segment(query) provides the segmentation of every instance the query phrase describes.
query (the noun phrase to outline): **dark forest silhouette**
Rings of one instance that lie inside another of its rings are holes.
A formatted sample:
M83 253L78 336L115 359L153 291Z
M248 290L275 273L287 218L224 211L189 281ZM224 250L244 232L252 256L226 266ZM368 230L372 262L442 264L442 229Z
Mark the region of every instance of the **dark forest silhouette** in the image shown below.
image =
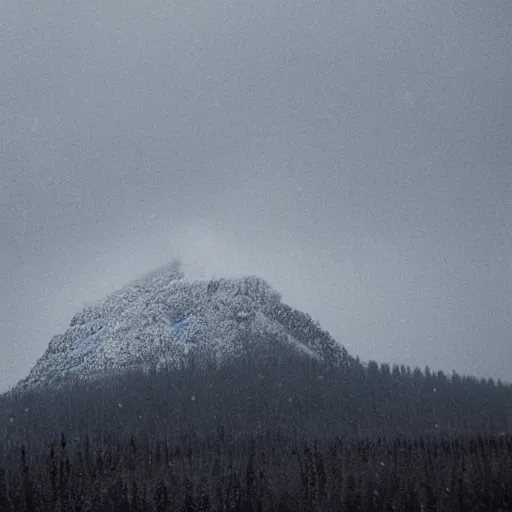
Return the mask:
M274 338L247 340L237 356L222 363L192 359L181 367L147 371L134 370L96 380L70 381L57 388L49 386L30 391L12 391L0 397L0 510L83 511L241 511L408 510L512 510L512 386L503 382L398 366L361 361L348 357L342 362L323 362L291 350Z

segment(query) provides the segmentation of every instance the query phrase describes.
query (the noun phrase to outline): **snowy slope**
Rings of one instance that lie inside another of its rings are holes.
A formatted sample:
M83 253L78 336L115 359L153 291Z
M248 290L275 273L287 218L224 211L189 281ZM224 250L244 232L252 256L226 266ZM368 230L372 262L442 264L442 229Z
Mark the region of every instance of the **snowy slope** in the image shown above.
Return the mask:
M281 296L263 280L253 276L236 279L222 279L210 281L187 281L176 266L170 265L152 273L107 296L103 301L86 308L74 316L68 329L51 340L47 349L26 378L19 383L22 388L29 388L43 383L56 384L64 381L67 376L87 378L135 366L144 368L166 365L180 365L192 354L220 359L230 356L240 349L240 340L251 338L246 334L271 335L294 350L300 351L313 357L339 363L348 359L346 351L339 345L308 316L293 309L281 302Z

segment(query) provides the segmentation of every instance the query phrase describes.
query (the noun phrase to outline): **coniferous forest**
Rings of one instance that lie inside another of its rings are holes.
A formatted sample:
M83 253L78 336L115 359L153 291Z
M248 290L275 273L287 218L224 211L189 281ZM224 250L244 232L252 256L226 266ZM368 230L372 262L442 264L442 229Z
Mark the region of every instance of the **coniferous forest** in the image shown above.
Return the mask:
M0 511L234 511L453 510L512 511L512 385L433 371L348 359L340 364L328 364L290 350L274 339L252 339L237 356L223 362L190 360L180 367L126 372L94 380L68 380L60 386L27 391L15 390L0 396Z

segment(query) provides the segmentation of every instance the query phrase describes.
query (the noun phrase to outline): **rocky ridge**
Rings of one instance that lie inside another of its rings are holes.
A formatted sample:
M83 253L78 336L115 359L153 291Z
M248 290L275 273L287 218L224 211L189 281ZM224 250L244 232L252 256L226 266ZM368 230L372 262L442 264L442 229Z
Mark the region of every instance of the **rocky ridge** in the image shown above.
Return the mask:
M67 330L53 337L47 349L28 375L17 386L26 389L44 384L57 385L69 378L93 378L104 373L136 367L145 368L182 365L194 355L198 361L204 358L220 361L237 353L245 340L271 338L311 357L337 364L345 363L350 359L345 349L307 315L288 306L281 301L281 296L262 279L256 276L205 281L187 281L175 262L137 280L109 295L105 299L85 308L73 317Z

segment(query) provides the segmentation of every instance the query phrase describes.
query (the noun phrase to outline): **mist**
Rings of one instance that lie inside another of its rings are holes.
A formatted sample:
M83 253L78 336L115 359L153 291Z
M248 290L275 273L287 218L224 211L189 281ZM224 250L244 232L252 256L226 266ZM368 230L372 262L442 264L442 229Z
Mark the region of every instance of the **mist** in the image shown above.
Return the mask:
M313 3L306 1L130 2L23 2L5 0L0 10L0 278L3 294L0 306L0 392L16 384L44 352L52 336L65 330L76 311L173 258L181 259L187 277L199 279L257 274L270 282L288 304L310 314L355 356L512 381L511 308L512 127L511 4L501 1L359 3Z

